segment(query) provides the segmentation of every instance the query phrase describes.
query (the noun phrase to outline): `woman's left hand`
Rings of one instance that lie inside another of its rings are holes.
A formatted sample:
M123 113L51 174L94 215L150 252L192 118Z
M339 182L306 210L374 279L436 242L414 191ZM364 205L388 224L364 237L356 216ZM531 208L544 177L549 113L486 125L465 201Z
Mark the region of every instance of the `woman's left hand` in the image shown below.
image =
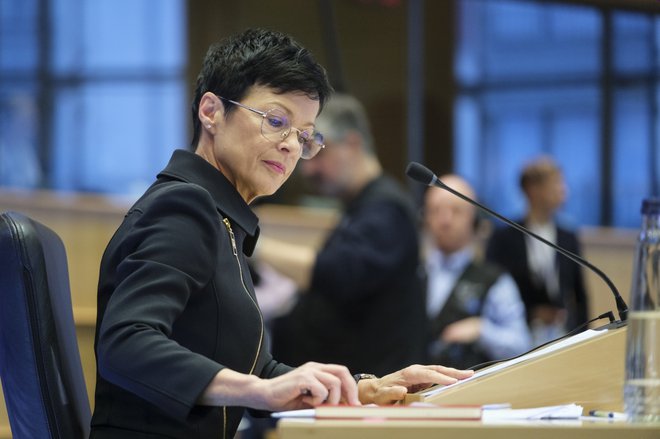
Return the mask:
M376 379L363 379L358 384L359 400L364 404L374 403L380 405L393 404L404 399L407 393L413 393L437 384L446 385L453 384L459 380L471 377L475 371L467 370L462 370L436 365L412 365L403 369Z

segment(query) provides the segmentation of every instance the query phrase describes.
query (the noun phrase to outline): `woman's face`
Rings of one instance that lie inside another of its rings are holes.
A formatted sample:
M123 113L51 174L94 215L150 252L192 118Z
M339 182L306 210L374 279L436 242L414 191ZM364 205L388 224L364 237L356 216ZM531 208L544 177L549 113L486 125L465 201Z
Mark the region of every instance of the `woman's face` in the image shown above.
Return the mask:
M212 146L212 154L203 154L207 160L222 172L236 188L248 204L258 196L270 195L277 191L292 173L301 155L301 147L298 141L296 129L292 129L288 137L280 141L266 139L261 133L262 116L245 108L235 106L228 117L224 118L224 106L225 102L211 95L208 99L216 98L218 111L213 113L213 124L210 130ZM240 103L251 108L265 112L274 108L284 111L288 116L291 126L300 130L313 131L315 120L319 110L319 101L311 99L303 93L291 93L277 94L271 88L263 86L252 86Z

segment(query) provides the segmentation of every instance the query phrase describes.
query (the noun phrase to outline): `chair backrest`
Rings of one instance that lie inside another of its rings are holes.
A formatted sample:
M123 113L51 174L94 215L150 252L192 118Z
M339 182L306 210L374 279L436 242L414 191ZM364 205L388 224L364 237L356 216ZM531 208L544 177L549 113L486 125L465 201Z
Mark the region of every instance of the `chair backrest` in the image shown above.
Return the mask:
M66 254L64 246L59 236L47 227L19 213L5 212L0 215L0 375L13 438L48 438L75 439L88 437L91 414L78 347L71 302Z

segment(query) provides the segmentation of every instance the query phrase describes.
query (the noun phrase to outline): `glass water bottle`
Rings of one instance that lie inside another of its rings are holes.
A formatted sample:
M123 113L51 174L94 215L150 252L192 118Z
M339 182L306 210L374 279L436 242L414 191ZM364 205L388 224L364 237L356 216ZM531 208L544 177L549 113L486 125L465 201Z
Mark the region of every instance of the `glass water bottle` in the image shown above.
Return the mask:
M627 336L624 393L624 403L626 413L630 422L660 422L660 197L643 200L642 207L642 226L637 243L634 260Z

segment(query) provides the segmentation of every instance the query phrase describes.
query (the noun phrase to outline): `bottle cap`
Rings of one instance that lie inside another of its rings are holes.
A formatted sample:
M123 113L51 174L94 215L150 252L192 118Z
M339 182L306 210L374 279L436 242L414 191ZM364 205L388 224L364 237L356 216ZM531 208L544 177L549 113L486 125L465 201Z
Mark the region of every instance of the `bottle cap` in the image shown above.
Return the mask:
M650 214L660 214L660 198L645 198L642 203L641 213L645 215Z

